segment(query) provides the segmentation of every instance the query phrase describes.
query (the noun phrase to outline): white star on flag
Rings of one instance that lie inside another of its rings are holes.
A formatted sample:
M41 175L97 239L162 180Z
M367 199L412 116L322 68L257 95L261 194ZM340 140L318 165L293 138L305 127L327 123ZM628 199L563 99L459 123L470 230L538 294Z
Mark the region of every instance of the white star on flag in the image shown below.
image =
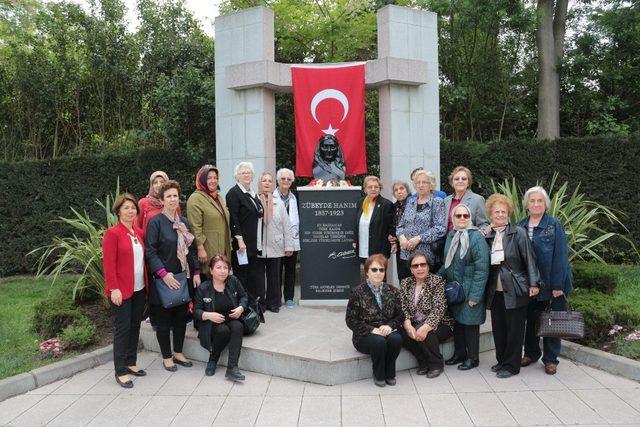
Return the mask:
M331 124L328 125L330 126L326 129L321 131L328 135L332 135L335 136L335 133L340 130L338 129L333 129Z

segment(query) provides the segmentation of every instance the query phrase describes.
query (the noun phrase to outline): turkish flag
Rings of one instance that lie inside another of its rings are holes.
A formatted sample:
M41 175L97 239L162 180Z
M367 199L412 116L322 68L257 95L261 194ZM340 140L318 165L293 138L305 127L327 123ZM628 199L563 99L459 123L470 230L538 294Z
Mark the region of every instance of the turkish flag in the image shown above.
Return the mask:
M297 176L312 176L323 179L344 179L345 176L367 173L365 141L365 63L342 65L291 65L294 105L296 140L296 163L295 172Z

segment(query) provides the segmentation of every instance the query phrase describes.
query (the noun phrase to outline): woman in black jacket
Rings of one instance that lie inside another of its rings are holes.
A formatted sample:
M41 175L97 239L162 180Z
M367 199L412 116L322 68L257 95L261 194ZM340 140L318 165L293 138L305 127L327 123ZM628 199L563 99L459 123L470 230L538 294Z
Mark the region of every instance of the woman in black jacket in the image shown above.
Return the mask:
M208 377L214 375L221 352L229 344L229 350L227 366L225 377L233 381L242 381L246 377L239 371L238 362L242 345L244 326L240 316L247 310L248 302L247 295L240 281L234 276L229 274L230 263L224 255L217 255L209 262L209 272L211 279L206 281L199 286L196 292L196 301L195 314L196 318L202 321L198 335L201 346L208 350L210 354L205 373Z
M356 232L354 245L362 262L373 254L382 254L388 259L391 253L395 251L395 244L390 243L390 239L394 241L395 229L394 222L395 208L392 202L379 194L382 189L382 183L378 177L374 176L368 176L364 178L363 186L366 196L358 202L357 209L355 230Z
M166 286L172 289L180 289L180 282L173 276L185 272L187 279L187 286L198 286L200 282L200 273L197 262L197 251L193 234L190 233L188 219L177 214L177 209L179 205L180 187L176 181L170 180L162 185L159 194L164 206L163 212L151 219L147 227L145 251L148 267L156 279L162 279L162 283L152 282L149 293L149 302L155 314L156 322L156 334L162 354L164 368L172 372L177 370L176 364L186 367L191 367L192 363L186 359L182 352L186 328L187 312L187 303L170 308L165 308L160 300L156 286ZM171 329L173 333L173 356L169 338Z
M531 298L539 293L539 275L533 248L525 230L509 223L509 217L513 207L512 200L501 194L493 194L487 201L487 210L491 219L491 228L487 237L491 252L491 264L489 280L486 289L486 306L490 308L497 364L490 368L500 378L507 378L519 373L520 368L528 305Z

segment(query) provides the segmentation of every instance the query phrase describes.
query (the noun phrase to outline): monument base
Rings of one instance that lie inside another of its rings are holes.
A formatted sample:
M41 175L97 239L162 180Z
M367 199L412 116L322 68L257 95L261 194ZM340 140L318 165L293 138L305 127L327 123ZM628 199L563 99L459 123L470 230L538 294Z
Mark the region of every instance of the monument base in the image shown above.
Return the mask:
M265 313L266 323L261 325L253 336L245 337L239 363L240 369L270 375L326 385L336 385L373 377L370 356L355 351L351 339L352 334L345 324L345 307L306 307L291 308L282 307L279 313ZM189 359L207 362L209 356L208 352L200 346L196 330L188 324L183 352ZM144 323L141 332L141 340L145 349L159 352L159 346L154 332L149 324ZM480 352L491 351L494 347L489 319L481 328ZM403 370L417 367L416 360L408 351L403 349L397 361L397 370ZM445 358L449 358L453 353L453 340L441 344L441 350ZM225 349L218 364L226 366L227 352Z

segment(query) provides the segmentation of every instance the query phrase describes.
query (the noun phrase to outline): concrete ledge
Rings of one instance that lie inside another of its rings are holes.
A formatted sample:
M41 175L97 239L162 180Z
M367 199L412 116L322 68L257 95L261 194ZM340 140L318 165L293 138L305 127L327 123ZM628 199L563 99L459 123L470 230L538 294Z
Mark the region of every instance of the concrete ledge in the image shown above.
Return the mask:
M10 397L27 392L34 389L71 376L81 371L98 366L113 360L113 353L112 344L105 347L67 359L44 366L25 373L10 377L0 381L0 401L4 400Z
M640 381L640 362L610 353L578 344L570 341L562 340L561 355L576 362L633 380Z

